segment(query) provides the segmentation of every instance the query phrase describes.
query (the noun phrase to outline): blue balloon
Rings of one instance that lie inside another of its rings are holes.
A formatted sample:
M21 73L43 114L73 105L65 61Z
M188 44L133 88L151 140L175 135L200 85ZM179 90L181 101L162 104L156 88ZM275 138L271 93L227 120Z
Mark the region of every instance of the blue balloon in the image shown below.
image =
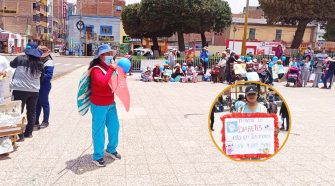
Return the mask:
M208 63L206 62L209 62L209 58L205 58L204 61L204 62Z
M169 64L169 61L167 60L166 59L165 64Z
M128 73L129 72L131 67L131 63L129 59L125 58L122 58L118 60L117 65L123 69L125 73Z
M242 56L240 57L242 61L245 61L245 56Z
M182 66L182 70L185 71L187 70L187 67L186 66Z
M247 62L253 61L252 60L252 58L251 57L247 57Z
M285 57L287 56L282 56L282 61L285 62L287 58Z
M276 62L278 61L278 57L276 56L272 58L274 59L271 61Z
M164 71L164 66L160 66L160 71Z

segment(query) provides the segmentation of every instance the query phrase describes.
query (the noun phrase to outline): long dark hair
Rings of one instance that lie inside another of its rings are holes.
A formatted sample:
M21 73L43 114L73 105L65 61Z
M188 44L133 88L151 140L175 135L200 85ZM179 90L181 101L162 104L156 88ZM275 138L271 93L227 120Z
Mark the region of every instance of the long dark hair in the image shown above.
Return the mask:
M95 66L99 64L100 64L101 61L100 58L99 58L92 60L90 63L88 70L89 70Z
M40 73L43 72L43 64L40 59L41 58L33 57L35 56L26 55L26 58L29 62L27 66L26 65L26 70L27 72L30 68L30 73L33 75L37 75L40 71Z

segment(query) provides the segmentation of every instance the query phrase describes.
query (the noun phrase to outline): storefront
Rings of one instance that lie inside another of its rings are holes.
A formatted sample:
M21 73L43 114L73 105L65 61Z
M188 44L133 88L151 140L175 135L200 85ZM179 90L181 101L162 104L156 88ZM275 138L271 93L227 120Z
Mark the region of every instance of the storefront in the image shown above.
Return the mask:
M24 51L26 43L27 43L27 38L22 36L18 34L14 34L9 32L4 32L0 33L0 52L3 53L11 53L11 50L14 45L14 53L19 53Z

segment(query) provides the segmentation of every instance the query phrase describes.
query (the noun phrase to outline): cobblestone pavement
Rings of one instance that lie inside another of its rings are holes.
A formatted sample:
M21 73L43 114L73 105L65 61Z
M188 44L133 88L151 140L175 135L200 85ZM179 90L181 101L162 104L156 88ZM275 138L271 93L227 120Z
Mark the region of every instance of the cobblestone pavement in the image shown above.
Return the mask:
M142 83L133 76L128 79L132 100L130 113L126 113L122 105L118 104L119 117L121 122L119 147L119 151L124 158L118 162L107 159L108 165L104 168L97 168L91 162L92 157L91 134L91 116L80 117L76 109L76 92L79 79L86 67L82 67L76 71L54 81L50 99L52 104L50 127L34 133L34 137L20 144L18 150L7 158L1 158L0 163L0 185L227 185L231 184L242 185L330 185L335 183L335 147L334 143L335 124L334 105L335 101L334 90L324 90L308 88L287 88L280 84L275 86L285 97L292 111L293 123L292 132L286 145L278 155L268 161L260 163L236 163L223 156L215 147L210 138L207 121L209 109L215 96L219 94L226 85L206 83L186 84Z

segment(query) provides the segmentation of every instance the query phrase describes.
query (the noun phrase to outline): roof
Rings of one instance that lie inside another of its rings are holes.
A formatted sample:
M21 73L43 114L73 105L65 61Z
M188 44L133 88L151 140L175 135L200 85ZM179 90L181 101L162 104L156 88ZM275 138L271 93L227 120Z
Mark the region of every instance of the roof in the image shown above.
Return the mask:
M272 25L267 23L267 19L258 19L248 18L248 24L263 25ZM243 18L233 17L232 25L233 24L244 24L245 19ZM310 23L309 25L308 23L308 27L315 27L318 25L314 24ZM290 25L282 25L279 23L280 24L275 24L273 25L284 26L292 26Z

